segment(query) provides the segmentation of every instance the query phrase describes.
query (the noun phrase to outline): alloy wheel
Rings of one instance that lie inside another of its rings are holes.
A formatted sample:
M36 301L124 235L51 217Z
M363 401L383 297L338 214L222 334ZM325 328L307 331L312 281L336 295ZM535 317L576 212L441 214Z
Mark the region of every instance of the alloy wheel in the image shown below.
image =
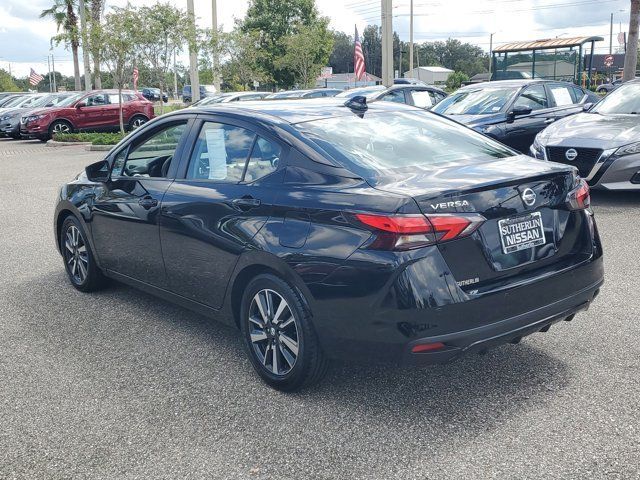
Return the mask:
M249 336L254 353L267 371L274 375L283 376L290 372L296 362L299 352L299 339L297 322L292 310L284 298L274 290L264 289L257 292L253 298L249 310Z
M74 282L78 284L84 283L88 275L89 259L86 245L83 237L79 229L72 224L66 231L64 242L64 249L66 266Z
M132 128L135 129L143 125L146 121L145 119L138 117L139 118L135 118L132 123Z
M56 123L53 127L53 133L70 133L70 128L68 124L62 123Z

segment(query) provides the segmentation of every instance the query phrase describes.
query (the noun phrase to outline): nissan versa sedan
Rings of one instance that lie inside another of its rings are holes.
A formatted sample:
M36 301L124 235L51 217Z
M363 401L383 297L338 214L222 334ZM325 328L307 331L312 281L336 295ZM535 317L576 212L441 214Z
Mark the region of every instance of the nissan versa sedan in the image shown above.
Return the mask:
M588 308L603 283L602 248L589 202L589 189L573 167L529 158L446 118L392 102L367 103L364 97L348 99L261 101L184 110L158 117L130 134L101 161L91 165L60 190L53 220L55 239L72 286L86 293L100 288L111 277L216 318L240 329L252 366L266 383L281 390L295 390L319 380L330 358L415 364L445 362L541 331Z
M528 153L536 135L548 125L561 118L583 111L584 105L597 102L600 98L595 94L570 83L538 79L533 80L502 80L469 85L460 89L432 108L434 112L448 116L523 153Z
M538 134L530 152L534 157L574 165L592 187L610 190L640 190L640 80L634 80L621 86L588 111L559 121Z

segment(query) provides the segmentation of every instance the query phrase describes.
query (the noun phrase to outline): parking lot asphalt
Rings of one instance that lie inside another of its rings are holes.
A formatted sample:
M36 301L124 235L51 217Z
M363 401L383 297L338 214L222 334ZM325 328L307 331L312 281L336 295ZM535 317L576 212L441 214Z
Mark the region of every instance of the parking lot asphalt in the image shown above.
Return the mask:
M253 372L236 333L208 319L118 283L95 295L76 292L69 284L53 242L52 215L57 187L103 155L79 147L49 148L37 141L0 141L0 478L215 478L296 479L601 478L640 479L640 193L594 193L593 204L605 248L606 284L592 309L518 344L499 347L482 356L469 356L453 364L416 369L341 364L333 365L323 383L299 394L282 394L264 386Z

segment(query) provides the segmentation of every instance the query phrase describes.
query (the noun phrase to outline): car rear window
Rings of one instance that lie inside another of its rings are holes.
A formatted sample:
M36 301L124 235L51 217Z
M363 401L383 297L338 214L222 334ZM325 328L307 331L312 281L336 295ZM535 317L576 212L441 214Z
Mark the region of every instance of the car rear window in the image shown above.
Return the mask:
M472 166L475 162L516 155L514 151L490 139L456 123L428 113L398 112L370 113L363 116L343 116L310 121L296 124L297 128L306 136L347 168L367 179L377 178L386 171L400 169L433 169L447 163L456 163L467 162Z

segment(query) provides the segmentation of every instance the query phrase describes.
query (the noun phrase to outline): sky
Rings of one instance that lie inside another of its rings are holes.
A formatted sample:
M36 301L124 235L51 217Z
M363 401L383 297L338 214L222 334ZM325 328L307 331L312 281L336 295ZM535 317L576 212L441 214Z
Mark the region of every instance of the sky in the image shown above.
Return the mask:
M614 50L616 46L616 35L620 29L627 31L629 18L629 0L414 0L414 42L442 40L450 37L478 45L488 52L490 34L494 33L493 46L513 41L585 35L603 36L606 40L597 44L597 53L608 53L608 43L610 14L614 13ZM39 18L40 12L51 5L52 0L0 0L0 68L11 69L13 74L19 77L27 76L31 67L40 73L48 72L47 55L53 53L56 69L66 75L73 73L71 52L62 47L51 47L50 38L56 34L54 21ZM362 31L367 24L380 24L380 0L315 0L320 13L330 18L331 28L353 34L355 26ZM226 31L232 29L235 18L243 18L249 0L218 0L218 21ZM393 0L393 25L403 41L409 41L409 0ZM194 0L197 23L204 27L211 23L211 0ZM107 0L107 9L112 6L124 6L128 0ZM135 0L136 5L153 4L157 0ZM175 5L186 9L186 0L172 0Z

